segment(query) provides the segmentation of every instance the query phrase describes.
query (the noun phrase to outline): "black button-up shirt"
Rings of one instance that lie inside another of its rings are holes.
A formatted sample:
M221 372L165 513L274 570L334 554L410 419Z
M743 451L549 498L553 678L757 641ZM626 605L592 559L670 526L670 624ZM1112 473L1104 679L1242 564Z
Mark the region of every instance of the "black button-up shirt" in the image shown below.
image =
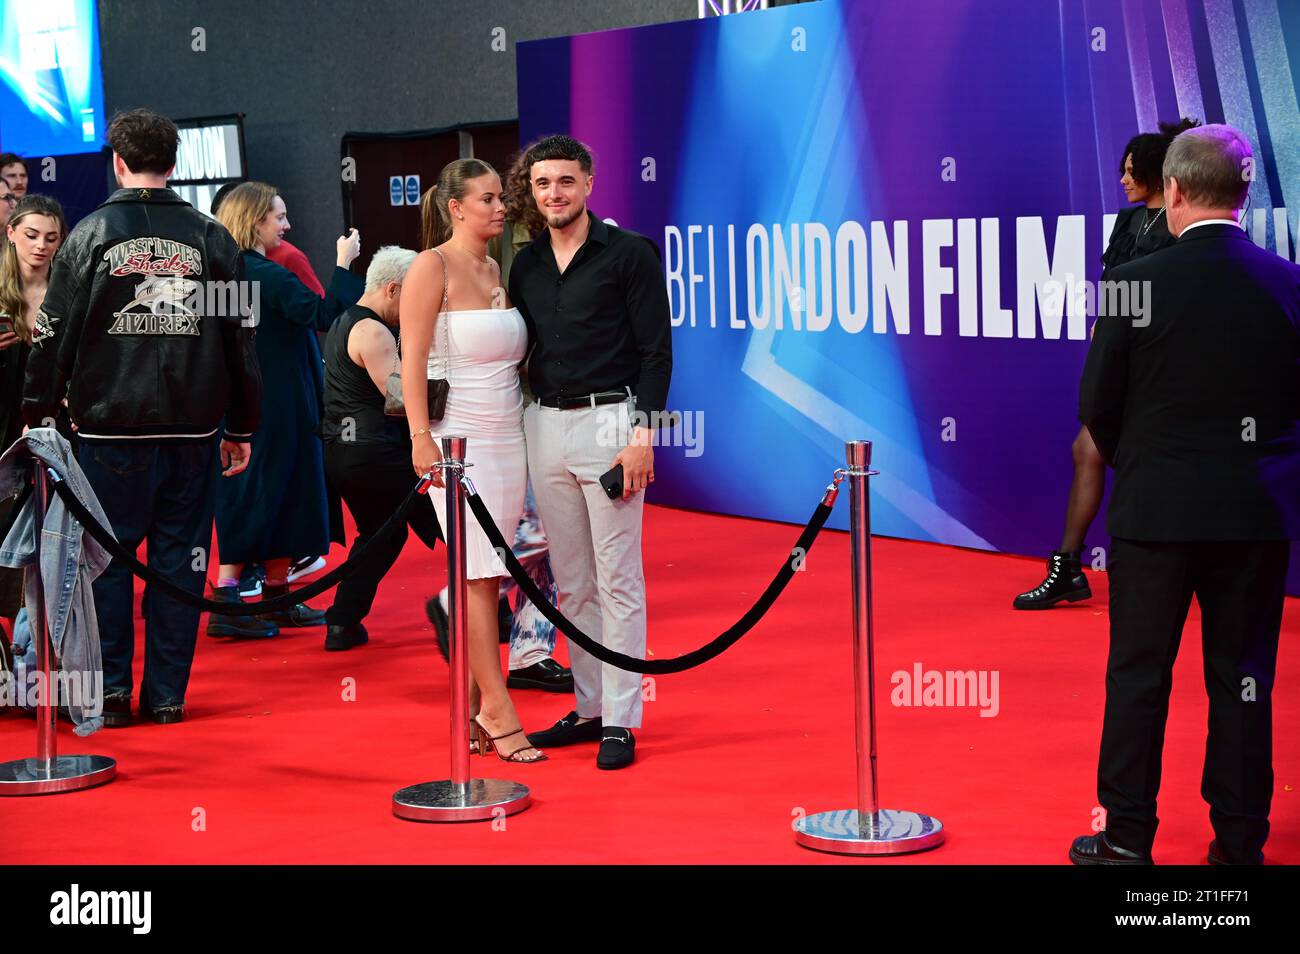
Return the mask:
M630 386L635 394L637 411L652 414L665 410L672 361L669 306L659 253L652 241L637 233L611 226L589 213L589 236L561 275L552 249L549 230L517 253L510 270L508 294L525 319L530 337L529 384L537 398L577 397Z

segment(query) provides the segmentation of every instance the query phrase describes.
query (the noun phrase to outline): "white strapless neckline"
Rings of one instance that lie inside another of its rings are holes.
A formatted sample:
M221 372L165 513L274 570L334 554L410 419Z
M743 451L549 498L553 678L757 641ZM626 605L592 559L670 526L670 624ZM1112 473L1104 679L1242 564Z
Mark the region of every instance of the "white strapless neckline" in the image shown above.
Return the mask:
M479 313L493 313L508 314L512 312L518 312L518 308L513 306L511 308L503 309L491 308L450 310L439 312L439 315L449 315Z

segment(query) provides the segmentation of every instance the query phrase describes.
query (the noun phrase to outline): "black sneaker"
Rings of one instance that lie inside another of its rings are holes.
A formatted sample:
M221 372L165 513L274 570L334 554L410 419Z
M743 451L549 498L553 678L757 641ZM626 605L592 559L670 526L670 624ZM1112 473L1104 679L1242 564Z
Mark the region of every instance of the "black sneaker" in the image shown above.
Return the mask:
M302 578L313 574L326 567L327 562L324 556L317 556L313 557L306 557L290 562L287 578L287 582L292 583Z
M242 598L249 599L260 596L266 579L266 570L262 564L255 563L253 564L246 564L240 576L239 585L239 593Z
M237 616L212 613L209 617L206 629L207 636L240 639L262 639L276 636L279 632L278 626L259 617L251 616ZM242 603L238 586L213 587L213 599L221 602Z
M574 685L572 670L562 666L553 659L545 658L530 666L510 671L507 680L507 687L511 689L537 689L553 692L572 692Z
M326 611L313 608L305 604L299 603L288 608L259 615L258 619L264 620L281 627L304 628L326 625ZM273 585L268 583L263 586L263 602L289 594L290 589L287 583Z
M635 738L629 729L617 727L608 727L602 731L596 763L599 769L611 770L625 768L633 763L635 756Z
M1039 586L1014 598L1012 607L1022 610L1036 610L1049 608L1063 601L1075 602L1090 598L1092 594L1078 554L1055 551L1047 561L1047 576Z
M352 626L336 625L328 625L324 645L325 651L343 651L368 643L368 633L362 624L358 623Z

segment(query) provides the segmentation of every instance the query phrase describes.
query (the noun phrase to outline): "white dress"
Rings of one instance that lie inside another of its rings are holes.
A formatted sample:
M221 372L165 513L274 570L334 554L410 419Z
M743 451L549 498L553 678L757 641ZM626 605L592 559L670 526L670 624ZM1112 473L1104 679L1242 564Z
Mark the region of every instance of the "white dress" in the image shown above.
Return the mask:
M517 370L527 348L527 329L517 308L444 311L439 314L438 323L446 322L446 339L441 327L436 328L428 363L429 377L444 377L444 341L447 354L449 389L444 418L431 425L431 433L441 451L441 436L466 436L467 473L507 541L512 541L523 512L527 478L527 455L522 421L523 399ZM471 511L466 507L467 577L473 579L509 575ZM447 527L445 491L432 487L430 491L444 533Z

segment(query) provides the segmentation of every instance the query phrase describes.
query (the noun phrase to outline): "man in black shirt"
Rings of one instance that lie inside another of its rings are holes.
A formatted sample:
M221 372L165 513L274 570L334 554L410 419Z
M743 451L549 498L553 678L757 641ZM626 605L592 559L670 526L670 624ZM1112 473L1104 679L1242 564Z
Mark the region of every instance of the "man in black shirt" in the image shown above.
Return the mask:
M644 659L646 624L641 549L643 490L653 479L653 426L665 409L671 369L671 333L667 296L657 247L648 238L603 222L585 208L593 182L590 150L569 136L550 136L530 147L526 155L532 196L549 227L517 255L510 272L509 295L524 317L530 333L529 382L536 400L524 411L530 475L543 525L549 538L562 609L582 630L617 652ZM641 726L641 676L604 665L580 649L571 646L577 708L553 727L528 738L541 748L599 739L598 768L623 768L633 762L635 740L630 730ZM603 473L622 466L622 496L610 500L600 482Z

